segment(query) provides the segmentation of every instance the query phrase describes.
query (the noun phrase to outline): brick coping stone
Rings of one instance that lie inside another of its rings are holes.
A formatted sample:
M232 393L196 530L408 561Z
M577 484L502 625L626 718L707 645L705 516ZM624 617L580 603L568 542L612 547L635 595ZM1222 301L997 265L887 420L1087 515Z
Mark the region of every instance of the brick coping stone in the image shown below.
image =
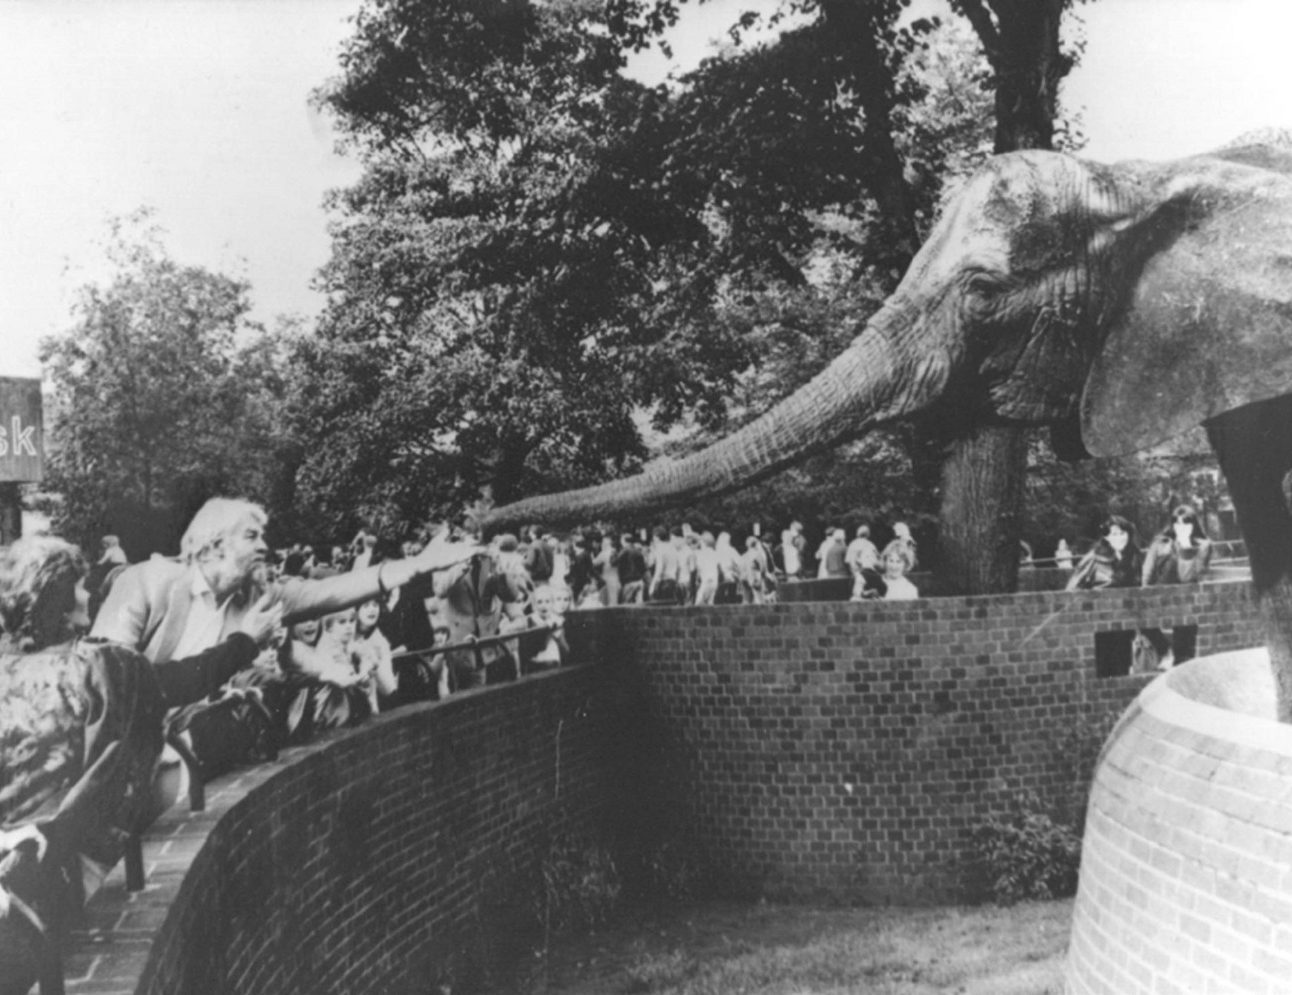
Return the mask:
M1292 726L1275 719L1274 681L1267 650L1260 648L1206 656L1160 676L1142 691L1109 737L1094 777L1083 840L1082 866L1065 973L1066 995L1156 995L1203 992L1281 994L1292 990Z
M1292 757L1292 726L1276 719L1276 692L1267 648L1259 647L1208 656L1169 672L1147 686L1139 697L1139 704L1145 712L1163 721L1214 739Z

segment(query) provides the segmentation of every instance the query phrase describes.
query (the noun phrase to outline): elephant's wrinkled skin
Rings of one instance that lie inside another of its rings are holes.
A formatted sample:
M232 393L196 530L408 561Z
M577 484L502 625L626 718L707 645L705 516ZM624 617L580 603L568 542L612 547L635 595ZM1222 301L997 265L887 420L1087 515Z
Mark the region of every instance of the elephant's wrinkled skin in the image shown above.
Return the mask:
M1274 147L1248 146L1168 163L1093 164L1055 153L1023 152L998 157L966 183L920 251L898 289L843 353L810 383L755 422L694 456L600 486L524 500L490 512L486 528L531 522L577 522L677 505L744 486L806 456L887 421L942 409L958 418L1055 425L1059 437L1100 456L1135 451L1205 423L1226 475L1252 558L1254 584L1266 616L1270 649L1282 676L1280 715L1292 719L1292 526L1283 484L1292 461L1292 328L1292 154Z

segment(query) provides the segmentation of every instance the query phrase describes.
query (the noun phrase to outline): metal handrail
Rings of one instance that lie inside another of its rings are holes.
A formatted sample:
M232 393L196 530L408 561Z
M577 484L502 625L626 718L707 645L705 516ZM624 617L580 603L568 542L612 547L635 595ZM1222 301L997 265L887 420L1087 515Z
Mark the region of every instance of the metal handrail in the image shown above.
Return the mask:
M1211 565L1245 564L1248 560L1245 540L1240 538L1228 540L1211 540L1213 554L1210 561ZM1036 557L1020 562L1020 566L1047 567L1058 567L1056 557ZM1071 566L1075 567L1084 555L1073 552L1071 556ZM1216 555L1223 551L1231 555Z
M392 661L409 657L442 654L455 650L472 649L475 653L477 667L483 667L483 659L480 652L485 647L534 632L554 631L559 626L551 625L531 627L512 633L481 638L471 637L467 640L459 643L420 650L406 650L391 656ZM167 736L166 741L178 754L188 771L188 789L190 812L200 812L205 809L205 779L201 764L179 736ZM144 886L145 876L139 835L135 833L127 839L126 867L128 891L140 891Z
M528 628L509 633L482 637L471 636L462 642L418 650L404 650L397 654L391 654L392 666L396 660L417 656L424 657L438 655L442 656L452 651L469 650L473 653L475 666L479 671L485 668L483 649L512 640L518 640L522 637L534 633L553 632L562 626L551 624L527 627Z
M424 649L404 650L391 655L392 661L414 656L440 655L453 651L467 649L477 650L537 632L552 632L561 626L546 624L548 625L534 626L513 632L484 637L476 637L472 636L461 642L442 646L432 646Z

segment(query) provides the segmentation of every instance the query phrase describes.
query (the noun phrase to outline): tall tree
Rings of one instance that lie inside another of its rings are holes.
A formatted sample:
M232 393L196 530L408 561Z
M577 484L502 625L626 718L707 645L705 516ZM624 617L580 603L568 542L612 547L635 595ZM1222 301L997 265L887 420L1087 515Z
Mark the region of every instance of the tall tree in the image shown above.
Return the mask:
M1026 429L976 418L965 421L978 426L967 434L953 437L943 476L941 527L944 572L950 589L973 593L1012 591L1016 588L1028 447ZM950 0L952 7L972 24L992 69L995 98L995 152L1053 148L1061 82L1075 64L1075 53L1063 48L1060 32L1064 14L1077 0Z
M911 195L910 166L898 156L894 133L901 106L898 72L903 56L920 51L919 34L898 29L910 0L790 0L778 12L813 17L828 29L826 48L846 69L839 75L841 90L857 105L866 124L868 178L864 181L883 217L890 241L891 287L910 260L920 230L919 199ZM948 455L942 478L942 507L940 517L941 571L950 589L971 592L1011 591L1016 585L1027 441L1025 430L989 422L966 437L946 428ZM989 65L988 85L994 96L994 152L1053 147L1060 83L1075 63L1076 51L1062 46L1060 31L1063 16L1079 0L951 0L951 7L971 25ZM678 0L611 0L624 21L636 28L623 32L630 44L641 45L677 17ZM747 28L758 16L750 12L741 22Z
M443 2L367 5L342 61L343 75L319 93L367 163L364 179L332 200L339 217L323 284L331 295L318 340L301 358L324 385L305 418L319 442L306 453L301 476L303 497L340 515L346 507L383 520L417 519L428 507L470 504L482 488L503 501L530 490L588 480L633 468L643 453L633 416L636 405L655 404L661 419L697 404L717 405L740 347L726 338L678 334L704 305L712 272L660 246L702 244L710 237L701 221L677 209L642 168L665 146L659 96L619 77L619 50L598 27L590 4L455 3ZM678 285L697 289L692 295L663 292Z
M759 412L796 380L758 374L776 366L775 336L759 335L742 317L757 300L814 336L820 326L794 317L822 312L818 302L840 285L819 278L823 266L849 270L857 284L850 321L861 322L894 285L934 213L944 173L981 152L983 71L964 72L959 86L932 93L927 21L902 26L904 2L790 5L820 15L767 46L739 49L706 63L674 90L640 87L618 76L618 51L599 25L599 4L381 4L363 9L339 78L320 93L369 164L362 183L337 195L334 252L323 278L333 297L318 338L297 355L315 389L298 422L307 438L297 492L314 512L339 522L349 513L393 523L470 502L483 485L498 499L628 472L645 456L638 414L647 410L658 428L691 417L703 434ZM611 3L604 22L623 39L644 41L672 5ZM755 380L765 389L732 406L732 390Z
M64 535L91 544L107 531L119 534L135 559L157 550L174 551L181 527L198 503L217 492L253 492L271 472L272 458L262 447L247 446L248 438L263 434L263 412L249 406L269 370L253 353L240 357L237 338L258 336L261 330L249 321L248 284L198 267L184 266L170 259L146 213L113 225L107 256L116 273L106 285L87 285L81 290L75 325L42 341L40 357L53 390L47 489L62 496L53 523Z
M890 289L934 209L947 147L978 142L917 110L928 89L916 76L897 73L930 23L899 29L897 1L864 12L878 39L866 47L867 71L823 20L783 34L777 43L708 62L675 89L643 87L621 77L618 42L603 29L627 30L612 4L602 24L600 4L461 4L396 2L363 8L338 78L320 93L368 164L364 180L335 198L334 254L323 276L332 298L317 341L300 356L319 388L302 424L319 442L307 448L300 478L302 496L335 515L357 507L366 518L416 518L426 501L462 505L484 484L497 499L629 471L643 458L640 412L663 429L686 415L707 431L727 422L731 390L765 359L767 342L739 318L746 302L764 297L785 313L811 313L829 288L817 277L823 267L849 268L862 282L860 322ZM984 119L972 99L956 110L963 121Z

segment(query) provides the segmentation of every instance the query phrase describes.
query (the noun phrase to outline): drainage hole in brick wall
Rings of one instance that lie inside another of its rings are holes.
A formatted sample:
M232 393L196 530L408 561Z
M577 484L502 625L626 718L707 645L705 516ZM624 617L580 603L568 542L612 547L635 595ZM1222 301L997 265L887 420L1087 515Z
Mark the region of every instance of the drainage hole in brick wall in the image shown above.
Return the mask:
M1179 625L1169 628L1150 627L1099 632L1095 634L1095 664L1097 677L1104 678L1157 672L1179 664L1196 656L1198 626L1194 625Z

